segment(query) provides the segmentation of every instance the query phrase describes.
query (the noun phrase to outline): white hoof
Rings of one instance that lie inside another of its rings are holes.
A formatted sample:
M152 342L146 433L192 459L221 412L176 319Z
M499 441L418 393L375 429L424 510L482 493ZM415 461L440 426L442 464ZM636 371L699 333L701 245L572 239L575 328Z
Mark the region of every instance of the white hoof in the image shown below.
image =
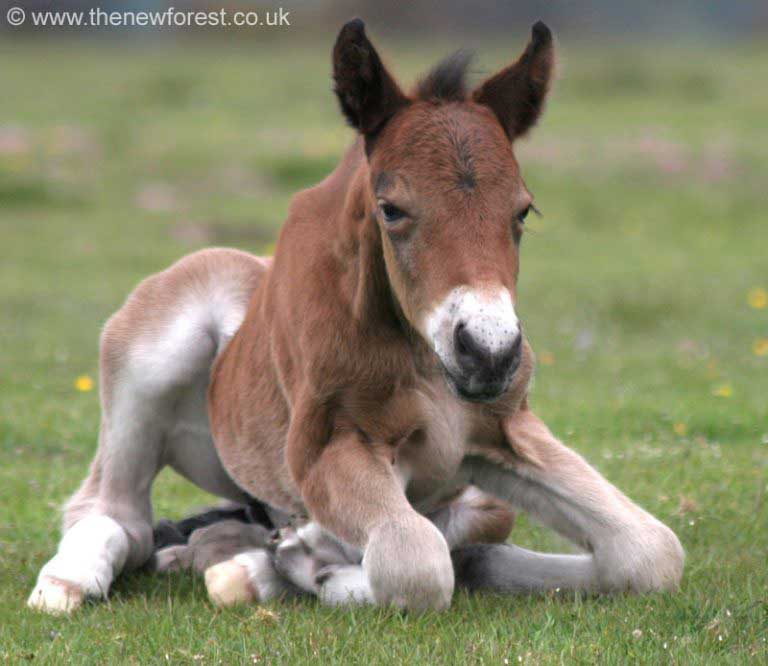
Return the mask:
M205 582L209 597L216 606L224 607L258 601L258 595L250 580L248 569L233 558L210 567L205 572Z
M318 596L323 604L332 606L374 604L375 600L367 577L361 565L330 565L321 570L316 578L319 589Z
M43 576L38 581L27 602L28 608L52 614L60 614L71 613L80 607L85 599L85 594L81 587L73 583L56 578Z

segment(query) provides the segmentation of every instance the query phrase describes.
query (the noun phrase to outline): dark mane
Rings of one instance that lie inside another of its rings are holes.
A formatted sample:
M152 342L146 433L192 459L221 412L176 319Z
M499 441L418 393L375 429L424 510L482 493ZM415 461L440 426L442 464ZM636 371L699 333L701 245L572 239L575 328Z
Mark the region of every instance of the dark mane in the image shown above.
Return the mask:
M416 86L416 97L425 100L434 99L444 101L463 101L467 99L467 70L473 56L470 51L460 50L446 57L431 70Z

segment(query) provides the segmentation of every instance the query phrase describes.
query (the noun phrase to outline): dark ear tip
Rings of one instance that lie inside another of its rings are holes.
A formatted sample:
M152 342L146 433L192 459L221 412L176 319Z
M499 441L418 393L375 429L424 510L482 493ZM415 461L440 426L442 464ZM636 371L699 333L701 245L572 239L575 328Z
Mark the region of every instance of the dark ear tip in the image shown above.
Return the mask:
M363 36L365 33L365 25L363 20L357 17L345 23L340 32L340 36L344 35L355 36Z
M548 26L543 21L537 21L532 27L532 40L537 46L549 44L552 40L552 33Z

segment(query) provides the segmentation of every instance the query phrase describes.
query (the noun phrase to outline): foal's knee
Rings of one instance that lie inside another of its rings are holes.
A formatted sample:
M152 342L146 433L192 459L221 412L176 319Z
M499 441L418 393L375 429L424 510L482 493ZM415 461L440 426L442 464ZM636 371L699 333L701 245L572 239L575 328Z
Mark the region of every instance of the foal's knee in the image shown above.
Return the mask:
M431 609L444 609L449 607L454 588L454 574L448 546L440 531L429 521L421 516L415 516L404 522L390 522L380 525L372 531L363 559L363 567L370 583L371 593L376 603L382 605L393 605L407 610L420 611Z
M683 572L685 556L681 543L673 531L662 523L655 521L630 534L624 533L608 540L595 550L600 587L604 591L613 592L628 591L640 593L658 591L673 591L678 588Z

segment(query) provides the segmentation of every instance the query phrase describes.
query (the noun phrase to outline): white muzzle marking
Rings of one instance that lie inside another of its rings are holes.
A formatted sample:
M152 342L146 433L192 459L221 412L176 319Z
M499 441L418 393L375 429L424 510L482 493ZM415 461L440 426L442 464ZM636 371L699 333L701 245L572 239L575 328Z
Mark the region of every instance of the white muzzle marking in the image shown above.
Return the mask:
M430 345L449 371L457 371L455 343L455 331L458 324L462 323L470 335L492 355L510 348L520 333L520 327L509 290L502 287L479 289L465 287L454 288L425 318L422 332Z

